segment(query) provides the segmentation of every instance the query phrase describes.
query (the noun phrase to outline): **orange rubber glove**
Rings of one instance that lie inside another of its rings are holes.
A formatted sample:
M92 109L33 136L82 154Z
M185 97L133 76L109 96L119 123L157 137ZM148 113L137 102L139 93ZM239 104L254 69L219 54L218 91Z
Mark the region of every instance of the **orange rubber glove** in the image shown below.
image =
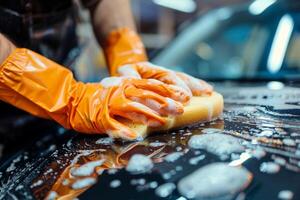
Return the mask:
M38 54L27 49L18 49L17 47L3 63L0 67L0 99L28 112L34 115L45 118L54 120L66 128L85 133L106 133L113 137L117 137L131 140L136 139L137 135L133 131L117 120L121 117L126 118L135 122L139 122L153 126L163 125L166 122L162 115L177 115L183 113L183 104L190 99L185 91L177 87L171 87L159 81L117 77L106 78L101 83L93 84L85 84L74 80L72 73L67 69L52 61Z
M199 96L205 94L211 94L213 88L209 84L202 80L197 79L184 73L177 72L149 63L147 58L143 44L136 32L131 30L127 28L122 28L114 31L110 33L106 41L106 45L104 49L106 55L109 68L111 75L116 76L120 76L140 78L149 79L156 79L168 84L175 85L179 86L183 88L191 95Z

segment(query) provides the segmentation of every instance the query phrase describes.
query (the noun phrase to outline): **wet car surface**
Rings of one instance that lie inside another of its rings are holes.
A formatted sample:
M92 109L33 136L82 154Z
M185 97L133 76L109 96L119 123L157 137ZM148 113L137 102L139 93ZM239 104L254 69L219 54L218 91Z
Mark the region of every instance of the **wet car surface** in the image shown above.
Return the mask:
M187 199L174 187L165 193L158 192L158 186L169 182L176 186L180 180L198 169L211 163L224 162L232 166L242 165L253 175L246 188L233 194L229 199L277 199L281 197L292 197L292 199L300 199L300 88L285 86L275 88L271 85L263 86L220 85L215 88L224 95L225 103L225 109L221 118L209 123L196 124L179 130L174 130L167 133L151 135L143 141L131 142L113 141L105 136L77 134L52 124L43 127L35 124L34 130L43 134L38 137L21 150L3 158L0 169L0 199L50 199L54 197L60 199L119 199L175 199L182 200ZM244 148L243 152L226 155L217 155L202 149L193 149L187 143L193 135L203 135L217 133L236 137ZM133 154L141 154L150 157L154 164L153 168L148 172L141 174L131 174L125 168ZM170 160L165 157L179 151L178 157ZM20 125L25 133L28 121ZM81 166L86 166L84 171L78 170ZM281 191L286 191L285 195L279 195ZM270 162L273 167L265 168Z

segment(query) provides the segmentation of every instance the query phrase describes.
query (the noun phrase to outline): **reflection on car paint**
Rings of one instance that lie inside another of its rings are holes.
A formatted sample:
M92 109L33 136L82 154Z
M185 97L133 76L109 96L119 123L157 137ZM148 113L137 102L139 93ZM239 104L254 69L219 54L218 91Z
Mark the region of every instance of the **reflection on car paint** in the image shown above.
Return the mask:
M278 185L276 194L269 194L275 198L286 195L291 195L297 198L297 184L287 177L293 176L299 182L300 162L300 120L294 116L298 113L294 110L292 115L285 115L281 117L265 111L264 109L269 109L280 114L283 110L273 109L271 105L255 104L249 96L252 92L242 94L236 91L242 101L234 101L234 96L225 96L225 109L222 118L210 123L198 124L175 131L169 131L169 133L151 135L143 141L130 143L112 140L103 136L70 135L68 140L61 145L50 145L41 155L47 156L32 156L30 151L26 151L16 157L4 168L0 169L1 182L0 193L0 199L10 196L23 199L30 198L42 199L53 196L57 199L71 199L79 196L81 200L86 199L86 195L96 191L100 194L110 195L111 197L133 195L133 199L139 199L139 195L149 191L152 193L144 199L152 199L159 198L154 190L165 183L172 183L176 186L179 181L194 171L211 163L220 162L229 163L230 167L244 165L254 176L252 183L241 191L237 191L236 197L245 196L250 199L259 199L258 192L269 180ZM242 152L231 152L229 156L223 158L208 150L202 149L192 149L187 145L190 138L196 135L215 134L217 133L237 138L244 149ZM136 154L141 154L150 158L154 164L153 168L149 173L138 175L131 175L124 169L131 157ZM169 198L174 199L183 198L176 188L167 194ZM121 190L125 187L129 187L128 192L133 194L113 192ZM82 169L83 166L83 173L74 173L78 169ZM275 181L278 176L280 179L285 185ZM74 187L75 182L82 180L81 184ZM154 179L148 177L156 177L157 173L162 178ZM292 94L299 94L298 90ZM291 192L280 192L286 190Z

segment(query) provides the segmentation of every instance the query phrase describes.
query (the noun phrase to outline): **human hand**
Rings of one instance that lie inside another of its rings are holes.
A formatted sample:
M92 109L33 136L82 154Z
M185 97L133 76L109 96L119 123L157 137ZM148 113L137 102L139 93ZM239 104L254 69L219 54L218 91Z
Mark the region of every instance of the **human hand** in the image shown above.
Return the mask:
M184 73L180 72L176 72L165 68L160 66L155 65L149 62L139 62L132 64L127 64L123 66L120 66L117 70L118 75L126 77L130 77L148 79L155 79L163 82L170 85L175 85L180 87L184 89L188 92L190 96L194 96L207 95L211 94L213 90L213 87L204 81L193 77Z
M16 49L6 60L0 67L0 99L9 103L34 115L54 120L66 128L71 129L84 133L109 134L109 136L132 140L137 138L137 134L121 122L120 118L124 118L136 123L142 123L152 127L164 125L166 119L162 116L178 115L183 113L183 104L190 100L187 92L179 87L165 84L157 80L128 78L124 77L113 77L107 78L98 83L93 84L89 83L85 84L74 79L72 74L69 70L50 60L34 52L27 49Z
M143 44L140 39L138 35L133 31L127 28L119 29L114 31L108 36L105 49L104 48L108 63L109 68L112 75L117 76L130 77L148 79L155 79L163 82L170 85L175 85L180 87L184 89L188 92L190 96L195 95L193 96L207 95L211 94L213 90L212 86L202 80L193 77L184 73L178 72L173 71L153 64L147 61L147 58Z

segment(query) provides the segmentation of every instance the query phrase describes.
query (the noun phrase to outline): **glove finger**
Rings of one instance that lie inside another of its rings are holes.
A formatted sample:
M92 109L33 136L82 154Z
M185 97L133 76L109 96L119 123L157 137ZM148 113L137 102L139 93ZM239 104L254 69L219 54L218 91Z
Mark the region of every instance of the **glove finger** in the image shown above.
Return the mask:
M132 101L127 104L125 109L119 109L117 115L124 117L133 121L134 122L138 123L142 123L152 127L157 127L165 124L166 122L167 121L156 112L148 107L142 104L137 102Z
M183 113L184 111L183 105L181 103L177 102L172 99L167 97L163 97L160 95L151 91L146 90L138 89L132 87L126 89L126 96L130 99L137 102L141 103L155 111L161 115L165 116L170 115L179 115Z
M143 62L135 65L136 69L140 74L143 77L141 78L150 79L155 79L167 84L175 85L180 87L184 89L188 93L191 98L192 96L192 92L186 83L178 77L174 71L158 66L148 62Z
M137 133L136 133L128 127L122 124L116 120L111 116L111 109L108 103L114 90L114 89L111 88L106 91L102 91L105 93L107 92L104 99L103 100L104 102L103 107L99 116L100 118L99 125L103 127L106 132L110 137L117 138L121 138L125 139L132 140L137 138Z
M204 81L193 77L189 75L183 73L177 72L176 75L182 79L188 86L192 92L194 96L199 96L205 94L211 94L213 90L213 87Z
M127 87L130 87L130 85L125 87L121 87L115 91L114 95L111 99L109 106L111 115L117 115L131 120L135 122L146 124L152 126L157 126L162 125L167 121L161 117L158 113L146 106L140 103L127 99L126 94L125 96L125 91Z
M182 103L187 103L190 99L191 97L189 93L185 90L180 87L176 87L178 86L164 84L163 82L153 79L144 79L136 80L138 79L134 80L133 79L133 83L137 88L145 90L151 91L160 95L164 97L168 97L176 101L178 101Z

